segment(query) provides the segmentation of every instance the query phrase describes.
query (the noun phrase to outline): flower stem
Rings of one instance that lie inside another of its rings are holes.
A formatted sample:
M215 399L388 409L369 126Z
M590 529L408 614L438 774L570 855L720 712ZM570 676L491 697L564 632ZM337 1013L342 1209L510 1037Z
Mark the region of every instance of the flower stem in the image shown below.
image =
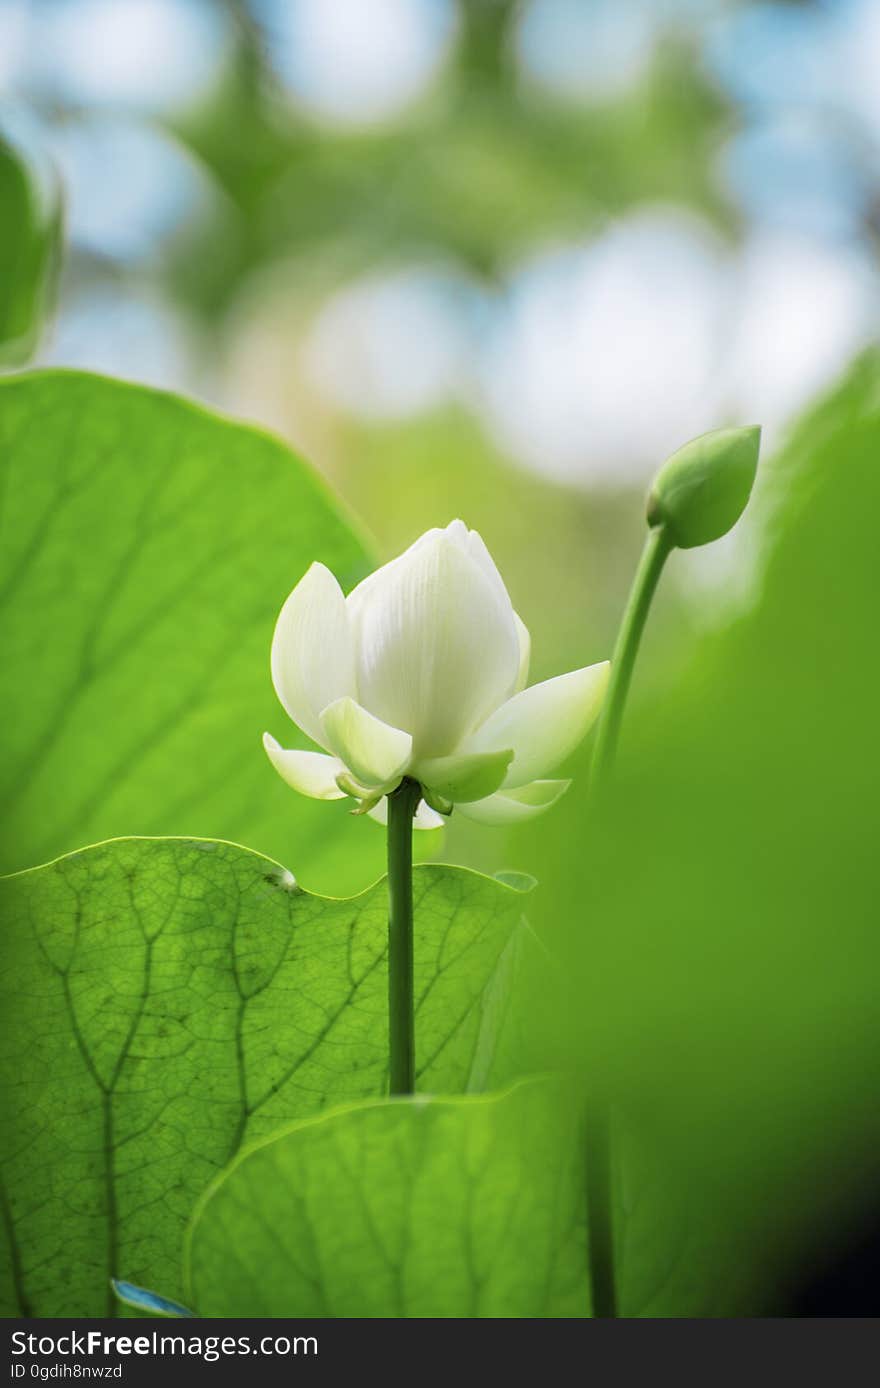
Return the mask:
M415 1051L414 1028L412 859L413 818L421 796L420 784L409 778L404 778L399 787L388 796L387 854L389 901L388 932L389 985L389 1045L391 1094L412 1094L415 1087Z
M642 633L662 569L673 545L662 525L649 531L624 613L613 654L609 686L598 725L592 764L590 791L593 808L607 791L614 765L623 712ZM614 1318L619 1315L615 1271L611 1137L610 1113L606 1095L600 1092L592 1095L585 1118L585 1148L588 1250L592 1296L592 1309L594 1318Z
M591 792L593 796L601 796L608 784L615 759L624 707L641 638L652 599L664 565L673 545L667 535L665 527L661 525L649 531L630 593L613 652L609 685L597 728L591 771Z

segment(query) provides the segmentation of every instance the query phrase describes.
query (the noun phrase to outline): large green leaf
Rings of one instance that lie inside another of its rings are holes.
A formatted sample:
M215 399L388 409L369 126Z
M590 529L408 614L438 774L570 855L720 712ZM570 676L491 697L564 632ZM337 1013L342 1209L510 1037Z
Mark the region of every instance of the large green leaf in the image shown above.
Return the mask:
M0 456L4 495L0 540L0 624L3 658L0 674L0 868L25 868L87 843L122 834L194 834L243 841L296 868L312 886L337 893L362 887L380 872L384 838L376 825L351 820L344 805L304 801L280 781L259 745L264 728L295 741L295 731L274 696L268 672L272 626L285 596L313 559L321 559L349 586L369 568L363 549L316 477L279 442L171 396L83 374L48 371L0 381Z
M110 1273L179 1297L180 1238L197 1196L246 1141L260 1139L326 1105L385 1093L387 1074L386 892L383 882L351 900L331 900L309 895L271 861L233 845L214 841L132 839L106 843L1 881L3 1055L2 1060L4 1225L11 1247L3 1299L7 1314L99 1315L112 1308ZM418 1084L425 1090L458 1092L509 1079L495 1053L503 984L519 939L522 893L462 868L422 867L415 874Z
M584 1158L575 1092L532 1080L501 1097L359 1104L306 1121L244 1153L206 1190L194 1215L187 1247L186 1294L199 1313L214 1316L589 1316L590 1298L584 1206ZM629 1318L754 1314L747 1269L729 1267L721 1284L713 1261L718 1251L679 1169L644 1143L644 1135L622 1123L616 1126L616 1272L621 1316Z
M499 1097L390 1101L357 1105L300 1125L243 1155L207 1193L195 1215L187 1250L187 1294L200 1315L223 1317L576 1317L588 1314L582 1186L571 1124L554 1087L530 1081Z

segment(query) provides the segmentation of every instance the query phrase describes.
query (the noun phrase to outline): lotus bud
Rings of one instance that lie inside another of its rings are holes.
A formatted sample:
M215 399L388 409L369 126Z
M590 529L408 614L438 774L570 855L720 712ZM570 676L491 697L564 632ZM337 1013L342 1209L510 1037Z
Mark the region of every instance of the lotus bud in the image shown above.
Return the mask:
M664 463L655 479L648 499L647 520L651 527L664 526L669 540L674 546L685 549L707 544L726 534L737 522L749 499L757 469L760 439L760 427L720 429L706 433L685 444Z

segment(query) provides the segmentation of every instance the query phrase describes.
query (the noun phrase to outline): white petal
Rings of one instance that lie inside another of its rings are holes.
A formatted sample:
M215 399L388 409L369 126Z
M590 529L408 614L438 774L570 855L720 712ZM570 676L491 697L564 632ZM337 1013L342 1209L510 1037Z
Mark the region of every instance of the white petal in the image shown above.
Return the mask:
M263 734L263 744L272 764L286 783L304 795L321 800L334 800L346 798L336 783L336 776L345 769L337 758L320 753L295 749L284 749L268 732Z
M514 748L514 758L504 782L505 787L525 785L551 770L573 751L586 734L598 715L607 683L610 667L607 661L562 675L533 686L515 695L498 709L468 742L466 751L486 751L508 747Z
M429 757L448 755L505 699L515 683L520 661L519 642L510 601L502 585L448 531L434 530L421 537L403 556L376 572L355 589L348 599L355 639L360 703L383 721L413 734L414 756Z
M472 820L489 825L500 826L517 824L535 817L554 805L571 784L569 780L540 780L519 788L500 791L481 801L463 804L459 807L461 814Z
M514 611L514 616L520 648L520 663L513 693L517 693L524 689L528 682L531 648L531 639L529 631L518 614Z
M444 818L429 807L424 800L420 800L414 818L413 827L418 830L430 830L444 827L446 822ZM387 824L388 814L387 795L373 809L368 812L368 816L383 826Z
M452 521L445 527L445 532L449 539L465 552L469 546L469 537L471 533L464 521L459 518Z
M508 749L494 753L455 754L448 757L424 760L415 765L411 774L428 790L453 803L481 800L490 795L502 785L513 753Z
M495 586L497 591L509 600L506 588L500 573L479 532L468 529L464 522L457 518L446 527L446 534L478 563L486 575ZM508 692L506 697L524 688L527 684L531 644L529 632L515 610L513 614L519 644L520 656L518 671L514 685Z
M324 743L339 757L362 784L369 787L384 786L401 776L408 766L412 748L412 739L409 733L388 725L368 712L351 698L340 698L323 711L320 720Z
M337 580L323 564L314 563L286 600L276 624L272 645L271 661L272 679L279 698L291 718L313 740L324 746L319 713L337 698L357 695L353 642L347 605Z
M445 533L452 542L475 561L497 588L507 595L507 591L500 573L479 532L469 529L462 520L456 519L446 527Z

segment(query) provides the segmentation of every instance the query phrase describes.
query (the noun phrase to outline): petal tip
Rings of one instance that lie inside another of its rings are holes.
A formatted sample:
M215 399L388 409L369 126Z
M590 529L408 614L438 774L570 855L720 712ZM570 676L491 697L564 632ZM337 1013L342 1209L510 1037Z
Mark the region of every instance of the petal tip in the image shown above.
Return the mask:
M279 755L283 752L282 746L273 735L267 731L262 734L262 744L265 751L268 756L274 763Z
M335 582L335 577L330 569L321 560L313 560L306 571L306 576L315 572L330 576Z

